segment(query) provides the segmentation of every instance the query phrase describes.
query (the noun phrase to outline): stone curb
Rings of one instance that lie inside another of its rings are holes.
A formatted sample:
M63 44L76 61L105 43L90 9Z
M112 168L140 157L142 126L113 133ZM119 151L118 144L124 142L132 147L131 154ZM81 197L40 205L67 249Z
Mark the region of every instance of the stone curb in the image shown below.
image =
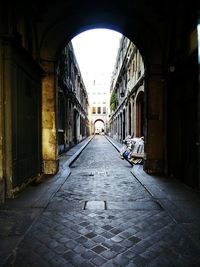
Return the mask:
M115 144L112 140L111 138L106 135L103 136L114 146L117 151L120 151L120 147Z
M46 207L49 203L50 199L52 199L54 196L59 190L71 173L70 165L75 161L86 147L91 141L94 137L95 136L91 136L86 142L83 146L82 146L67 160L64 163L60 164L59 168L59 172L54 176L57 176L58 177L56 182L57 186L54 191L48 199L46 205ZM53 181L52 183L54 183Z
M87 142L72 156L68 159L64 165L66 165L70 166L79 156L85 148L91 141L94 137L94 136L95 135L91 136Z
M113 142L111 138L105 135L105 137L115 148L119 153L120 150L123 145L121 143L121 147L120 147ZM133 165L128 159L125 159L132 167Z

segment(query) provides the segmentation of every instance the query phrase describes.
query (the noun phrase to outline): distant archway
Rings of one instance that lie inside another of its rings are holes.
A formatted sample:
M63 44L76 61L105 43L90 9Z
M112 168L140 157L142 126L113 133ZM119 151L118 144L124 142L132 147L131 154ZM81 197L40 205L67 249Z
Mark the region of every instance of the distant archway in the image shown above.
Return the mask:
M105 123L102 119L98 119L94 121L93 127L94 131L94 134L98 134L106 132L105 131Z

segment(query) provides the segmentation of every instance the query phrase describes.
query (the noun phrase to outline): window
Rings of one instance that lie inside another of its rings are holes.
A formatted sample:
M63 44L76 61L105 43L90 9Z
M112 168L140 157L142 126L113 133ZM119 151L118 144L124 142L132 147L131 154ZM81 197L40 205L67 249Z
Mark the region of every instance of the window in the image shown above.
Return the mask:
M92 107L92 114L96 114L96 107Z
M103 110L103 114L106 114L106 107L104 105Z
M101 107L98 107L97 109L97 113L100 114L101 114Z

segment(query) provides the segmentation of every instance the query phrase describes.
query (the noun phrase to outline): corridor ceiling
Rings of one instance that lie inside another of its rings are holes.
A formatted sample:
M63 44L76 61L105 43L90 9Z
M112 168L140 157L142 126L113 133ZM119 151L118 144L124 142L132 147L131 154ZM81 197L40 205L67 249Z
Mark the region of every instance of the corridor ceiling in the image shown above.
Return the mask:
M160 1L156 0L152 1L142 0L125 0L121 1L113 0L109 1L103 0L99 1L57 0L52 0L36 1L31 0L24 3L17 1L14 4L15 12L23 14L25 13L28 17L32 16L33 21L37 23L37 29L40 52L40 58L47 60L54 60L62 48L66 44L76 35L83 31L94 28L109 28L120 32L133 41L138 47L143 55L144 60L146 56L151 61L150 57L155 57L154 52L159 59L165 45L168 41L168 29L173 23L174 14L188 15L194 9L193 0L188 4L178 1Z

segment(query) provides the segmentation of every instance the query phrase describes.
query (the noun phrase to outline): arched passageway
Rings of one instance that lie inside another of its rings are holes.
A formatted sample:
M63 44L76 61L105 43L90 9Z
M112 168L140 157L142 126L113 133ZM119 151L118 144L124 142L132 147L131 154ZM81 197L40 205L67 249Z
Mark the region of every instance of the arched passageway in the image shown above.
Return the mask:
M112 2L102 1L94 5L89 2L74 1L46 2L41 3L33 1L21 4L17 2L10 5L10 2L4 3L1 8L0 25L1 40L0 45L1 55L0 59L1 69L1 92L0 99L1 117L0 121L1 137L0 165L1 191L3 196L6 187L6 196L13 196L14 192L21 186L21 182L15 183L15 175L23 177L22 180L31 179L42 169L43 173L55 174L58 169L58 134L57 104L58 96L56 90L56 65L61 49L77 34L86 29L102 27L116 30L122 33L135 43L144 58L145 66L144 114L145 132L145 160L144 169L150 173L156 173L165 172L184 177L184 181L193 185L197 186L199 177L198 167L199 157L199 132L197 120L197 111L199 111L197 77L198 66L197 61L197 40L196 1L186 3L170 1L163 3L156 2L148 4L143 0L138 1ZM19 129L19 122L23 117L25 128L28 127L31 116L24 108L22 114L14 112L15 105L20 106L20 103L29 103L25 100L34 94L36 95L38 110L42 110L41 114L36 113L32 115L38 118L33 131L27 132L27 145L22 145L23 133L15 133L15 129ZM30 165L31 160L31 141L35 132L38 150L34 155L38 158L30 168L34 168L34 174L26 174L26 166ZM180 146L185 146L182 153L178 157L179 166L175 165L170 159ZM189 116L182 117L182 110L187 107L195 122L191 125ZM186 175L181 171L183 164L190 167L191 172ZM172 110L176 111L176 118L172 119ZM182 134L187 128L187 133L180 138L179 130ZM17 99L14 95L14 91L19 98L18 102L11 103ZM18 94L19 88L24 88L23 93ZM173 127L176 123L177 126L173 136ZM186 154L192 156L184 160ZM188 107L188 95L191 100ZM189 72L195 75L185 75ZM33 92L26 88L33 88ZM183 145L186 139L187 145Z
M95 134L104 133L105 129L105 123L102 119L98 119L94 121L94 132Z

